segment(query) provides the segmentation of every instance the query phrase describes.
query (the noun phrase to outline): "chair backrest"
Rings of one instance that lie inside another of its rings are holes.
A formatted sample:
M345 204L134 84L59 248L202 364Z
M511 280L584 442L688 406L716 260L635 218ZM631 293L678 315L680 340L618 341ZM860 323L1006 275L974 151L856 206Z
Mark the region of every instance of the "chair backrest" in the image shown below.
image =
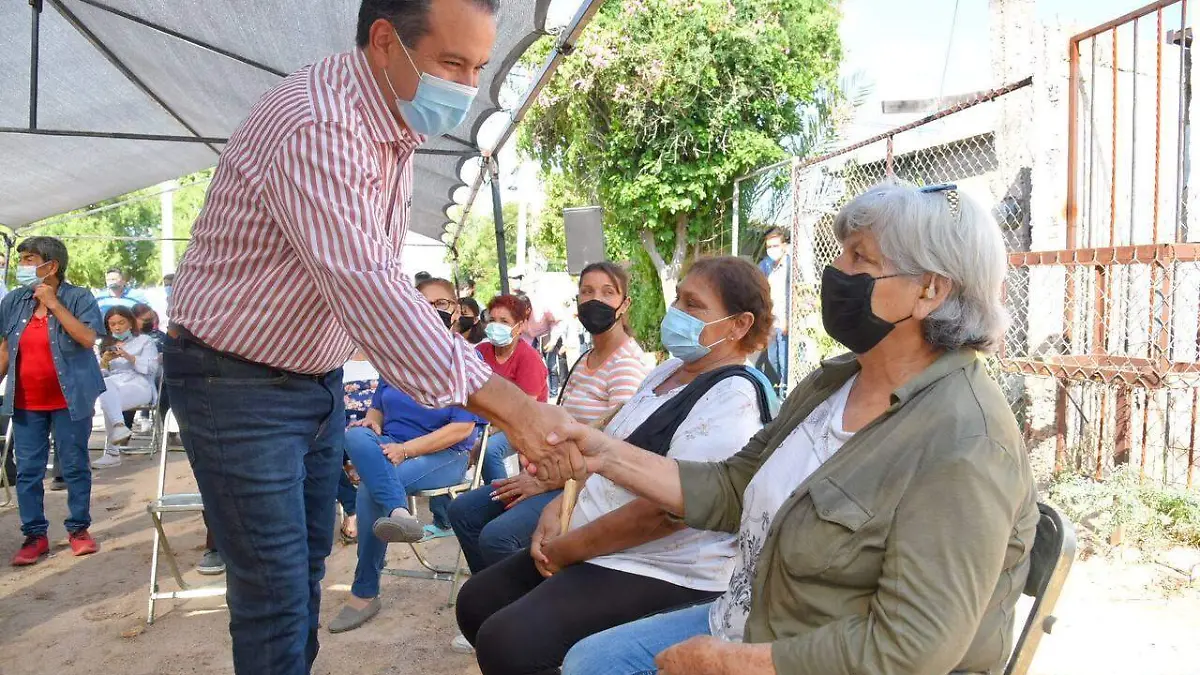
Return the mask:
M1043 634L1050 633L1056 620L1052 613L1075 557L1077 545L1074 527L1051 506L1039 502L1038 507L1040 515L1030 559L1030 570L1023 593L1035 599L1023 629L1020 634L1006 668L1005 675L1025 675L1028 671Z

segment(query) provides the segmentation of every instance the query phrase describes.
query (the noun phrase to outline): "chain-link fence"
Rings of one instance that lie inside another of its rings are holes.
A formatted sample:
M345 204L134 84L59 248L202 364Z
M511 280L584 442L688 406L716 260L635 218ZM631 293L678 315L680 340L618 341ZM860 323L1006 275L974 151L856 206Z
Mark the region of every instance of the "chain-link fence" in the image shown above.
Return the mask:
M753 238L772 226L789 230L792 240L791 383L797 382L823 358L843 349L822 333L818 301L819 273L841 251L832 231L833 218L848 199L889 176L923 185L950 182L991 209L1006 238L1010 264L1004 294L1012 320L1003 345L990 364L1024 430L1038 473L1072 470L1101 478L1121 464L1132 464L1144 477L1170 485L1193 486L1200 380L1200 246L1189 231L1182 126L1163 112L1177 110L1181 120L1190 114L1180 105L1183 87L1175 98L1156 91L1157 116L1141 113L1136 96L1122 118L1122 76L1138 81L1139 66L1083 40L1083 68L1078 53L1071 63L1071 140L1066 148L1067 172L1042 174L1056 183L1067 180L1065 223L1060 196L1035 201L1032 175L1038 153L1045 153L1029 131L1035 91L1030 78L996 90L886 134L824 156L766 167L735 184L733 236L742 253L753 253ZM1191 68L1177 55L1174 68L1160 56L1153 64L1160 84ZM1138 135L1153 142L1152 150L1139 146ZM1035 214L1035 205L1058 212Z

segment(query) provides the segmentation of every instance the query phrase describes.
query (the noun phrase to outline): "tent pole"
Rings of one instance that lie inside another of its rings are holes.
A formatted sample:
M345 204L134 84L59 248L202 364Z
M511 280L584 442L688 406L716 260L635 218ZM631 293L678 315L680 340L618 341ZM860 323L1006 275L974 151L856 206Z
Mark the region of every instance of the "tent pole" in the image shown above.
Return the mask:
M509 294L509 285L507 257L504 235L504 224L499 177L498 163L493 155L487 158L491 175L491 186L498 266L500 277L500 290L503 295Z
M31 11L30 67L29 114L29 129L37 129L39 70L40 14L42 10L42 0L29 0Z

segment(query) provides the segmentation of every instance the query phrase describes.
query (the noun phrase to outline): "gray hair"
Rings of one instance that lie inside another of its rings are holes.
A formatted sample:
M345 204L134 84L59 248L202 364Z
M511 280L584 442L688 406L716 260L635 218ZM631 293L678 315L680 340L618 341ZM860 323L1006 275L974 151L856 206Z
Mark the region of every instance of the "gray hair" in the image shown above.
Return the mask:
M935 347L949 349L967 347L986 352L993 351L1002 341L1008 318L1002 300L1002 289L1006 273L1006 252L998 225L989 212L975 200L958 191L953 196L947 191L921 192L912 184L890 181L875 185L845 205L835 219L834 232L840 243L854 232L869 232L875 236L885 257L901 274L916 275L931 273L947 278L952 284L946 301L923 321L924 338ZM957 210L950 203L956 197Z
M63 242L57 238L46 236L34 236L25 239L18 244L17 249L18 254L25 253L32 253L37 255L45 262L58 262L56 276L59 282L65 281L65 275L69 260L69 256L67 248Z

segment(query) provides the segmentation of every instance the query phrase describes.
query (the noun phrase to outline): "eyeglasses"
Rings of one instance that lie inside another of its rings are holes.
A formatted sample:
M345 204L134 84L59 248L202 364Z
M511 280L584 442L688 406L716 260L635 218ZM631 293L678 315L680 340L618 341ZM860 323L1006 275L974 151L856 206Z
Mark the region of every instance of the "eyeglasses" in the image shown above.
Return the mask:
M458 307L458 303L452 300L441 299L433 301L430 301L430 305L434 307L435 309L440 311L451 312Z
M922 193L944 193L952 216L956 222L960 219L960 200L957 185L952 183L939 184L921 187L917 190Z

